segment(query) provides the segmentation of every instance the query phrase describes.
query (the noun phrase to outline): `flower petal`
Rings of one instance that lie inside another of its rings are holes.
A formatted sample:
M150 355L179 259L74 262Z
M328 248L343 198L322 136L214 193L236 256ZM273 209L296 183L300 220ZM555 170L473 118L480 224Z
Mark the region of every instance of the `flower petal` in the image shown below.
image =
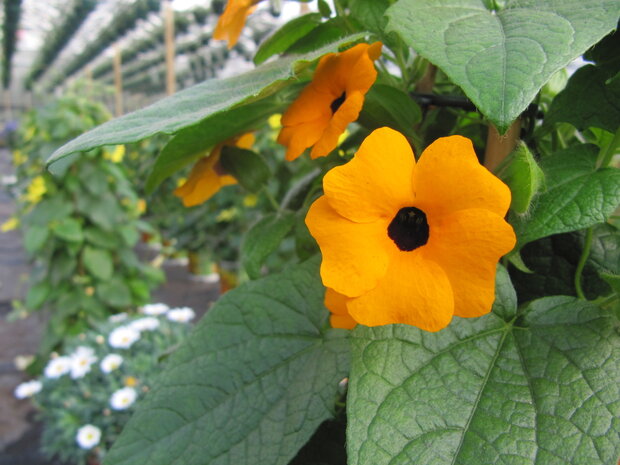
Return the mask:
M340 215L357 222L372 222L380 218L386 219L390 222L401 208L412 204L414 199L411 182L415 161L412 150L406 138L398 132L389 128L381 128L374 131L364 140L354 158L346 164L332 169L325 175L323 183L325 194L331 205Z
M295 126L283 127L278 136L277 142L287 147L286 156L286 160L291 161L299 157L304 152L306 148L311 147L321 136L328 122L321 119L305 123Z
M490 312L494 299L494 289L496 266L500 257L514 248L516 240L512 227L500 216L488 210L478 209L461 210L439 218L429 217L430 239L425 247L429 255L442 267L451 283L455 302L455 315L462 317L476 317Z
M460 136L451 136L438 139L425 149L415 168L413 183L416 194L416 206L429 214L437 216L463 209L476 208L482 208L492 211L501 216L505 215L511 200L511 194L509 188L500 180L479 163L470 140Z
M329 121L321 136L315 144L311 152L312 159L327 155L337 147L340 135L344 132L349 124L357 119L362 108L364 100L364 95L357 91L351 94L348 94L345 100L337 111L333 115Z
M375 288L360 296L350 299L347 304L350 315L359 323L369 326L375 326L398 323L413 325L427 331L437 331L447 326L452 319L454 307L454 301L450 282L443 270L438 264L427 258L425 253L421 251L407 252L396 252L391 255L387 272Z
M341 294L330 288L326 288L324 305L331 311L330 319L330 323L333 328L351 329L355 327L357 324L349 314L347 308L347 304L348 298L342 294Z
M305 220L310 232L319 244L323 258L321 266L321 276L325 286L347 296L357 296L374 287L386 271L388 262L388 251L393 245L392 241L387 237L387 224L383 221L361 224L352 222L341 216L331 207L326 197L322 196L313 203L309 210Z

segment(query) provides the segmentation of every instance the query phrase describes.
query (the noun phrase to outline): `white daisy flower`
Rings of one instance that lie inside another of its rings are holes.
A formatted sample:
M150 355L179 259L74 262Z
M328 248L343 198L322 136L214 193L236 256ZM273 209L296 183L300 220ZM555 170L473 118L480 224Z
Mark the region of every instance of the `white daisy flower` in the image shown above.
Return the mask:
M91 365L95 363L97 359L92 348L84 346L79 346L71 356L71 378L76 379L81 378L91 371Z
M154 317L150 316L151 317L146 317L135 320L129 324L129 328L130 327L138 331L151 331L156 329L159 327L160 323L158 319Z
M76 441L81 449L90 449L99 444L101 437L101 431L98 427L88 424L81 427L78 431L76 437Z
M108 317L108 321L112 323L118 323L124 321L128 318L128 314L123 312L124 313L119 313Z
M153 304L148 304L144 306L140 309L141 313L146 315L157 316L166 313L169 309L168 305L161 303L155 303Z
M126 387L118 390L113 393L110 399L110 406L115 410L124 410L128 408L135 402L137 395L136 390L130 387Z
M46 366L44 370L44 375L48 378L58 378L68 373L71 369L71 359L66 356L60 356L51 359Z
M32 380L27 382L22 383L17 386L14 391L14 396L18 399L22 399L26 398L31 397L41 391L42 387L42 383L36 380Z
M120 326L111 332L108 338L108 342L111 347L116 348L128 348L132 346L136 341L140 339L140 332L133 328L128 326Z
M118 354L109 354L105 357L104 357L100 364L101 371L105 373L109 373L119 368L123 361L123 357Z
M191 308L187 307L182 307L178 308L175 308L168 311L166 317L171 321L182 323L187 323L192 320L195 316L195 312Z

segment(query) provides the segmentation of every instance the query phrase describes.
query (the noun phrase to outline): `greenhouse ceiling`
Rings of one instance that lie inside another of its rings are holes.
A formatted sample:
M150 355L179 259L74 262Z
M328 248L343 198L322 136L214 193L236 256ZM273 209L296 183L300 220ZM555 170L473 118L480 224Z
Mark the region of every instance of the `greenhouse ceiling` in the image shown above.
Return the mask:
M201 53L200 63L210 63L225 55L227 59L226 67L217 72L225 74L245 69L249 64L246 58L255 48L256 40L272 30L274 24L279 21L267 5L262 7L262 14L254 15L245 37L231 53L231 60L223 43L211 40L211 33L224 2L220 0L60 0L5 0L3 7L3 81L5 92L4 106L18 111L31 106L37 101L59 92L77 78L85 76L107 85L113 85L113 54L119 48L123 68L124 92L163 93L164 43L163 38L165 5L169 4L174 12L176 58L175 69L177 80L181 86L190 85L201 78L209 77L209 73L190 73L190 68L195 71L195 59L200 49L210 48L214 58ZM289 16L285 7L296 8L294 14L299 12L299 4L284 6L283 17Z

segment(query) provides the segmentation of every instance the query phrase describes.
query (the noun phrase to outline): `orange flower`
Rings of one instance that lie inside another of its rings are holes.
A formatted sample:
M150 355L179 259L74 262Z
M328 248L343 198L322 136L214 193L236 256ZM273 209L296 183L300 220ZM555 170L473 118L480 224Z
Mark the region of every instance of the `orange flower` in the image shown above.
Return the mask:
M326 305L332 312L332 326L350 328L352 321L369 326L402 323L416 326L427 331L437 331L448 325L453 316L474 317L488 313L493 305L496 264L499 258L513 248L516 240L512 228L503 218L510 204L511 196L508 187L478 163L470 140L460 136L439 138L425 150L417 163L405 137L392 129L381 128L368 135L351 161L328 172L323 181L325 195L316 200L309 211L305 221L322 251L321 277L327 289Z
M249 148L253 145L255 137L252 133L248 133L241 136L217 145L208 156L203 157L196 162L190 173L189 177L186 182L174 191L174 195L181 198L185 207L195 206L205 202L223 187L237 182L234 177L225 173L219 162L221 154L222 147L226 145L231 145L243 148Z
M372 44L359 44L341 53L333 53L323 56L319 62L312 81L301 93L281 118L282 129L278 137L278 143L287 146L286 160L295 160L307 147L312 147L311 158L315 158L327 155L337 146L339 137L350 123L356 120L364 102L364 97L376 79L377 73L372 62L380 56L382 45L379 41Z
M219 19L212 37L217 40L228 40L228 49L231 49L237 42L246 21L248 15L252 13L255 9L255 5L259 0L229 0L223 13Z

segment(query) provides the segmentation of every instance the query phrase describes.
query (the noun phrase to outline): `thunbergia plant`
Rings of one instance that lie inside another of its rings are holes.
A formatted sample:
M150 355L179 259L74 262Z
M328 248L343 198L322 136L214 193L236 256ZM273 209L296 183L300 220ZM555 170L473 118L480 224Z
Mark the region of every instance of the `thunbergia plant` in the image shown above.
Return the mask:
M105 459L106 464L412 464L614 464L620 456L619 232L620 172L616 163L620 147L620 62L617 58L619 3L615 0L504 0L335 0L332 7L319 0L319 10L290 20L262 43L255 54L256 69L232 78L207 81L95 128L58 149L48 162L54 172L68 155L106 145L135 142L160 133L172 136L154 162L145 187L151 191L170 176L195 164L187 185L177 191L186 203L201 196L208 206L226 191L242 197L250 192L271 200L260 208L265 214L244 234L239 253L250 280L219 299L172 356ZM247 15L268 2L229 0L218 29L233 44ZM267 121L281 113L280 147L257 144L242 149L230 142L252 131L257 141L274 135ZM269 260L274 256L286 257L286 267L277 273ZM566 69L580 56L589 62L573 72Z
M25 382L16 387L14 394L19 399L31 398L44 425L42 449L47 456L78 464L99 463L115 440L138 403L147 393L160 369L162 361L181 343L185 340L195 313L190 307L171 308L161 303L144 305L137 314L130 316L124 313L114 315L91 330L80 334L66 341L64 352L52 354L39 378Z

